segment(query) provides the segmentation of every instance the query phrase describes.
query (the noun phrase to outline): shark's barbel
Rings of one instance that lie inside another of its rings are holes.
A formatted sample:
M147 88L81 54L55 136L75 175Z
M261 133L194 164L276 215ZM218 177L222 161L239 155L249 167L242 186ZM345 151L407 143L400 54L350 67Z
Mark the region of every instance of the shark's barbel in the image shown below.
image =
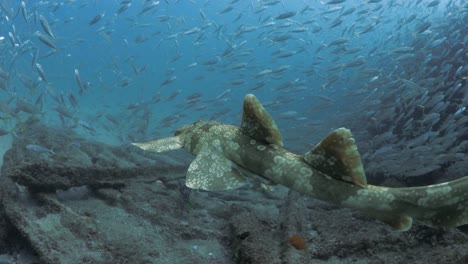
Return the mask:
M423 224L434 227L453 227L468 224L468 177L440 184L418 187L396 188L381 187L368 184L356 145L351 133L348 129L340 128L332 132L305 155L297 155L282 148L282 137L274 121L253 94L247 94L244 100L242 122L240 127L207 121L198 121L190 125L184 126L177 130L174 137L143 143L133 143L143 150L158 152L183 148L197 156L190 165L187 173L186 184L189 188L208 190L223 190L237 188L245 183L248 176L257 175L312 197L346 207L358 209L402 231L409 230L414 219Z

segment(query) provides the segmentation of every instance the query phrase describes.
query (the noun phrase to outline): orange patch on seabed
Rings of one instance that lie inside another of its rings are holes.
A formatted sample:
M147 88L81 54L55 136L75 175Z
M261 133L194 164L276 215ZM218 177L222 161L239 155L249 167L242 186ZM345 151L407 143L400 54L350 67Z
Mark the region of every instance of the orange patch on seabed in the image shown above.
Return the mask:
M302 237L298 235L294 235L294 236L289 237L288 242L290 245L299 250L305 250L307 247L305 240Z

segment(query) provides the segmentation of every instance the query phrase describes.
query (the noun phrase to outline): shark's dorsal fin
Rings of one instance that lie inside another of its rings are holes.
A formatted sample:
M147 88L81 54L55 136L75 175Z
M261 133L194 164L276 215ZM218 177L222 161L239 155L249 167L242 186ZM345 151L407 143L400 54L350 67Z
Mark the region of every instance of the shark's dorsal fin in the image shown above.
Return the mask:
M314 168L332 177L345 181L350 182L363 187L367 185L367 181L358 150L350 130L344 128L340 128L335 130L326 137L310 151L303 156L304 160Z
M155 152L163 152L171 150L182 148L182 143L179 137L178 136L174 136L174 137L165 138L157 140L141 143L132 143L132 145L136 146L146 151Z
M219 145L216 141L200 150L195 159L189 166L186 179L186 186L193 189L200 189L210 191L218 191L238 188L244 185L246 181L240 170L237 169L235 164L225 157L224 157Z
M282 137L275 122L257 99L253 94L247 94L244 99L243 108L243 113L241 127L241 131L248 136L257 140L263 142L280 146L283 146Z

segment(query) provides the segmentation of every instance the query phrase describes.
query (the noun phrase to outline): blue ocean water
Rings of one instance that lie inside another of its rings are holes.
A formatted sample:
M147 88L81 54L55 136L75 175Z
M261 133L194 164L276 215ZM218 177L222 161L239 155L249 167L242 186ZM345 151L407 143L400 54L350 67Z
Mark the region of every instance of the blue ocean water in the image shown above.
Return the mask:
M372 153L385 142L369 143L369 138L391 131L402 134L402 125L419 126L408 106L425 105L424 92L430 97L458 85L466 88L466 8L464 1L350 1L280 1L274 0L234 1L22 1L2 0L1 4L0 29L1 68L6 75L2 82L5 89L1 90L2 116L14 122L4 122L6 130L17 120L24 120L30 116L22 101L37 108L34 114L51 125L73 128L91 139L116 144L122 144L170 136L179 126L201 119L212 119L233 124L240 124L242 99L246 93L254 93L278 123L287 148L303 153L333 129L343 126L350 127L363 147L363 151ZM448 116L460 111L456 118L466 115L467 92L463 92L457 101L446 97L433 100L448 101L451 106L438 111L446 111ZM430 131L440 131L450 121L430 127ZM53 37L48 35L40 16L49 24ZM47 82L40 77L36 63L42 66ZM402 135L399 140L412 140L420 135ZM423 115L431 113L426 106Z

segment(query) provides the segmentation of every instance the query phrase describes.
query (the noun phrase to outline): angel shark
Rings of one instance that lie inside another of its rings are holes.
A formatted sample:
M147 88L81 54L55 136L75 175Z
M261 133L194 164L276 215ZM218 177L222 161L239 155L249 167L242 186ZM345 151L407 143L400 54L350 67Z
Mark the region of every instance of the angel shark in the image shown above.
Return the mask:
M142 143L132 143L138 147L146 151L159 152L182 148L197 156L189 166L186 178L186 185L190 188L215 191L238 188L246 183L246 177L260 176L275 184L280 184L303 194L344 207L355 208L404 232L410 228L414 220L429 226L447 228L468 224L468 176L452 181L434 185L417 187L395 188L377 186L368 184L357 147L350 131L344 128L339 128L332 132L307 153L303 155L295 154L284 149L281 135L274 121L254 95L249 94L244 97L242 122L240 127L225 124L213 121L200 121L178 128L173 137Z

